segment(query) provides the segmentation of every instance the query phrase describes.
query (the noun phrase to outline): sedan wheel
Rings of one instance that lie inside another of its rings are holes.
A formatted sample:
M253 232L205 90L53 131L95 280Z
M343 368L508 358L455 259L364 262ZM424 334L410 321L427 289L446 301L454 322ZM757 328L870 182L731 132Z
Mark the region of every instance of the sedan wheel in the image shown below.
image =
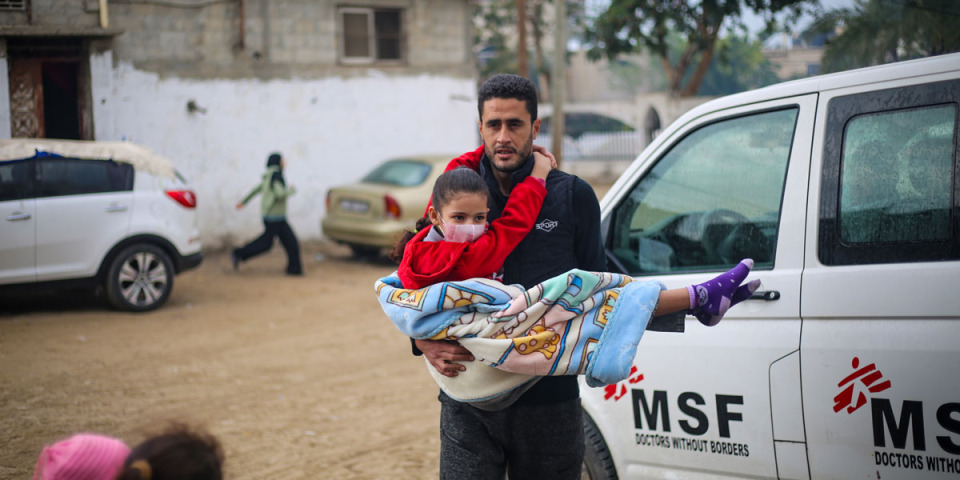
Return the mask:
M166 301L172 290L174 274L172 263L168 254L156 246L148 244L138 244L125 248L112 262L106 281L107 296L111 304L118 309L141 312L156 309Z

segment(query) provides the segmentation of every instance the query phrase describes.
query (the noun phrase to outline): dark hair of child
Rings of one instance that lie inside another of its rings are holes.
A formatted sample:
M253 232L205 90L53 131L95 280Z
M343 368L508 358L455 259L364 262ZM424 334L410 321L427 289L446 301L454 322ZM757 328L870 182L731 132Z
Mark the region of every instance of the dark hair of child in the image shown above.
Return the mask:
M446 205L455 197L462 194L482 194L485 198L488 194L487 187L478 173L471 169L464 167L459 167L445 172L439 176L434 185L432 192L432 204L437 210L441 210ZM400 264L407 243L423 228L431 227L431 223L428 217L417 219L415 232L405 231L390 253L390 258Z
M218 440L211 434L194 430L184 424L174 423L163 432L147 439L132 449L116 480L223 480L222 466L225 456Z

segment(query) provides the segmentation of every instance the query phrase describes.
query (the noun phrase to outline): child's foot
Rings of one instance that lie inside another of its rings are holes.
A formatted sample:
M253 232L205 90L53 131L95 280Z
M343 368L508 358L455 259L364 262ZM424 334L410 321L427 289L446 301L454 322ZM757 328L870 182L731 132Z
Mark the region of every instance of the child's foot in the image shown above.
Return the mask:
M691 307L688 313L694 316L703 324L707 326L714 326L720 321L730 307L750 297L760 287L760 280L755 280L741 286L741 284L749 273L754 264L753 259L745 259L732 269L704 283L687 287L690 295Z

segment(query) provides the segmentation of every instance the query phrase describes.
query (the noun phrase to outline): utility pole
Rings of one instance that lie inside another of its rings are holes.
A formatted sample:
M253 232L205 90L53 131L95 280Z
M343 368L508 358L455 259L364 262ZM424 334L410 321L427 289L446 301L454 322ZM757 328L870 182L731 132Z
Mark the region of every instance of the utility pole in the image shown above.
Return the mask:
M517 50L518 74L523 77L529 78L529 70L526 32L527 16L525 0L516 0L517 16L518 43Z
M566 0L555 0L556 16L554 58L551 77L550 94L553 111L551 123L551 134L552 142L550 150L556 158L559 166L562 160L563 154L562 150L565 125L565 118L563 106L565 94L565 64L567 33Z

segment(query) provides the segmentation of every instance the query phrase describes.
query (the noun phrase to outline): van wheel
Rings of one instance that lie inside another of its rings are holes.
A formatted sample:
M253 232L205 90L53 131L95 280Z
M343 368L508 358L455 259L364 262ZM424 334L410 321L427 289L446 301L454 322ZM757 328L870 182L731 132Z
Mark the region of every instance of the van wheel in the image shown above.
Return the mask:
M581 479L596 480L616 480L618 477L610 452L604 440L595 423L589 415L584 412L583 419L583 424L585 439L585 451Z
M172 290L174 274L173 265L169 255L158 247L148 244L136 244L121 251L114 259L110 266L105 282L107 297L111 304L117 309L140 312L156 309L166 301Z

